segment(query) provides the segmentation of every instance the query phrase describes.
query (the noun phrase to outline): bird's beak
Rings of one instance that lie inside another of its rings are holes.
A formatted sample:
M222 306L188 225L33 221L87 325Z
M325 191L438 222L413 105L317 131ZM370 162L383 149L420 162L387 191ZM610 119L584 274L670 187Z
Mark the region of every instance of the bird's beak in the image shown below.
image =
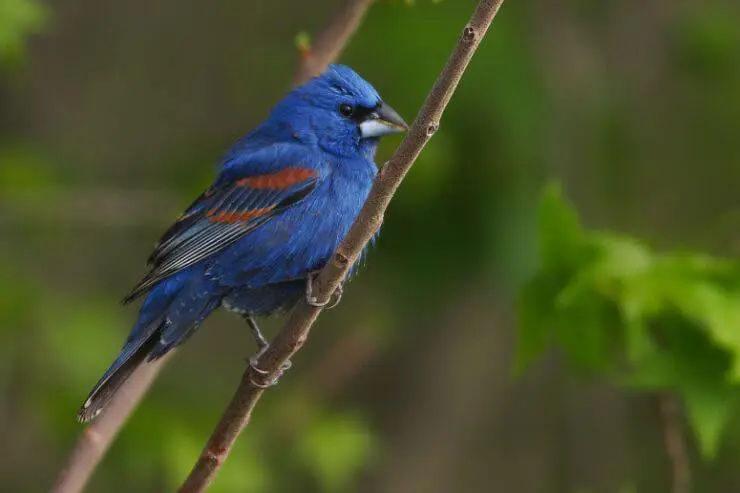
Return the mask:
M396 133L404 132L410 129L408 125L396 111L385 103L382 102L359 124L362 138L375 138Z

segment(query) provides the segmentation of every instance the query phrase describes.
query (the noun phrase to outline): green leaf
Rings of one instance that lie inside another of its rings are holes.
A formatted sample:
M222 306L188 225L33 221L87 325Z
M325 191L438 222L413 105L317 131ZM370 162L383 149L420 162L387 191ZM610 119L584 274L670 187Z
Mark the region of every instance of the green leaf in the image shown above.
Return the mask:
M581 290L576 297L572 292L567 304L558 303L556 312L553 320L555 339L567 354L571 363L582 369L607 371L613 358L616 330L615 323L617 319L613 305L593 290Z
M706 282L698 282L687 286L682 293L680 308L687 317L702 325L715 342L727 349L733 356L733 363L730 370L730 377L736 382L740 382L740 329L740 299L735 295L731 295L717 286Z
M591 234L589 241L594 246L595 258L592 268L595 283L599 285L608 284L644 274L653 264L653 255L649 248L639 241L629 237L606 233Z
M691 386L682 389L681 393L685 406L688 420L697 438L701 455L707 459L713 459L717 454L725 427L732 413L736 409L738 389L714 384L710 386Z
M559 185L551 184L546 189L539 207L539 241L542 266L544 270L567 268L577 263L579 257L582 253L583 241L583 233L577 216L569 204L564 198Z
M656 253L639 240L623 235L582 230L574 212L563 198L559 187L550 185L546 190L540 206L539 225L541 260L539 270L522 292L519 302L519 331L515 370L520 371L544 351L551 340L564 350L570 364L616 376L616 380L636 390L675 392L685 404L686 413L704 457L711 458L717 453L723 431L740 394L740 262L699 253L683 252Z
M631 311L629 307L621 306L621 318L624 325L624 331L623 335L625 355L628 362L639 362L645 359L656 350L655 345L652 340L644 320L640 317L638 313Z
M675 391L681 398L684 404L689 422L697 437L702 455L708 459L713 458L717 452L723 430L736 403L738 388L728 383L724 377L730 364L731 355L712 341L708 334L699 328L688 324L677 317L666 317L656 329L665 340L651 355L636 363L626 383L634 388L645 390Z

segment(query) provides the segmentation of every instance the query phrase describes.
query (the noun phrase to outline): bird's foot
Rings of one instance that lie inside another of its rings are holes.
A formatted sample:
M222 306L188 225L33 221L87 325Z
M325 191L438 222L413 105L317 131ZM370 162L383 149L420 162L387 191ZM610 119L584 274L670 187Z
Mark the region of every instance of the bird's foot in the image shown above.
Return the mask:
M314 307L327 309L331 309L337 306L341 300L343 293L343 284L340 283L330 298L324 301L319 301L317 297L313 293L313 285L314 281L320 272L318 270L313 272L309 273L306 282L306 288L305 297L307 305Z
M261 381L255 381L255 379L250 379L251 383L256 387L264 389L276 385L284 373L293 366L290 360L282 364L274 376L268 379L260 378ZM266 377L271 372L261 369L258 365L259 359L269 348L269 344L265 343L265 345L260 348L259 352L250 358L249 361L250 368L261 377Z
M262 377L268 376L269 372L258 367L259 358L269 349L269 344L259 328L253 317L248 315L244 317L249 325L256 343L259 349L257 354L248 359L249 365L254 372ZM291 361L286 361L279 369L275 376L266 381L257 382L253 379L250 380L253 385L263 389L277 384L279 379L292 365Z

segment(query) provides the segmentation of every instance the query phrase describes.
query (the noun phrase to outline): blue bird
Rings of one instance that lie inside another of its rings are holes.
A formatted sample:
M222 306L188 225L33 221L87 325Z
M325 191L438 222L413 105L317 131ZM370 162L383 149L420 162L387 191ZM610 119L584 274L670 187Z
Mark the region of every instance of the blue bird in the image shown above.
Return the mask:
M125 304L146 294L136 322L120 354L93 389L77 415L82 423L98 416L117 390L139 365L156 360L189 338L212 312L222 306L246 319L261 351L268 346L253 318L289 310L307 294L312 274L323 267L350 228L365 201L378 170L373 159L380 137L409 129L403 119L381 99L374 87L345 65L331 65L325 73L296 88L274 107L268 119L239 141L225 154L213 185L200 195L162 236L148 260L149 272L124 300Z

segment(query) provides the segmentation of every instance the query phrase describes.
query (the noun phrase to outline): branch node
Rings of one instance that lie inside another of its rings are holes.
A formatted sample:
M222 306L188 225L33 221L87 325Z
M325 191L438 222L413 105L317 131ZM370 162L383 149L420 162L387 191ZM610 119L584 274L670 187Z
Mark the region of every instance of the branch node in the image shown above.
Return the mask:
M467 42L473 42L476 38L476 32L474 28L469 25L464 28L463 35L463 40Z
M439 126L440 126L438 122L434 122L427 126L426 133L427 137L431 137L439 130Z
M338 251L334 254L334 259L336 264L339 268L343 269L347 266L349 262L349 258L348 257L344 252Z
M388 167L389 161L386 161L379 169L377 180L385 180L388 172L389 166Z
M100 446L103 442L103 438L99 432L93 426L87 426L83 432L84 436L88 439L89 443L95 446Z

